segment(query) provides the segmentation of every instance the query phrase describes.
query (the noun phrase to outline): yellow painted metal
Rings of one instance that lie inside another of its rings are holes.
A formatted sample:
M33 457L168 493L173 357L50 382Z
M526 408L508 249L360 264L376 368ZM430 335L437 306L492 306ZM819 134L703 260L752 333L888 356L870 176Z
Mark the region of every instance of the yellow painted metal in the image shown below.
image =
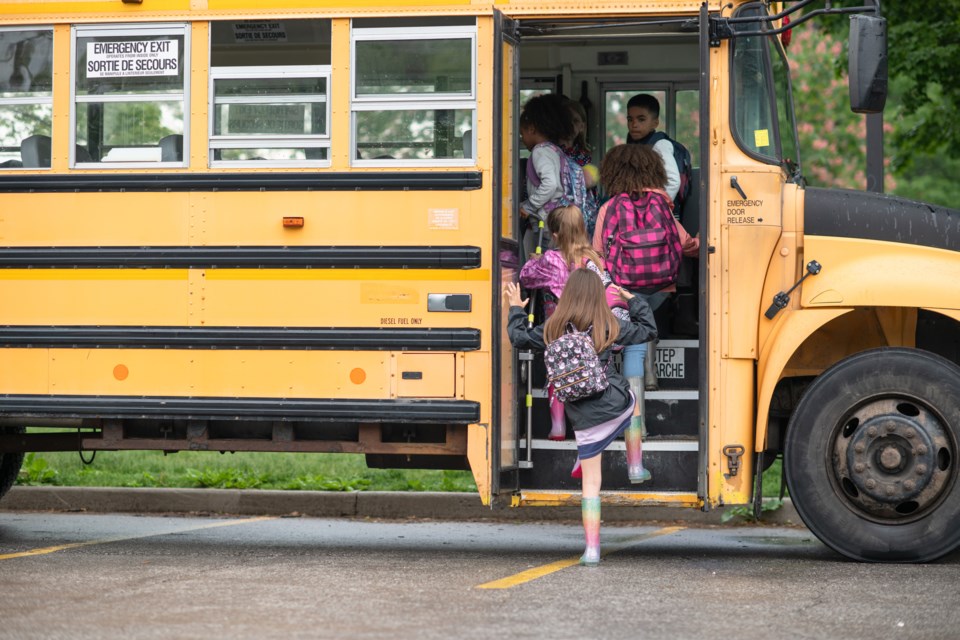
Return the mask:
M187 270L126 270L116 269L86 270L9 269L0 271L0 299L17 303L0 305L0 324L21 325L185 325L189 323L188 308L191 303Z
M770 400L777 382L783 377L816 375L843 358L863 350L883 346L914 346L917 308L928 308L956 319L960 318L956 301L943 296L943 282L956 282L960 275L954 252L915 245L885 243L871 240L807 235L803 237L803 254L798 261L796 242L787 237L781 246L782 260L775 259L771 266L771 273L795 274L789 277L768 277L768 281L787 283L785 290L802 274L802 264L815 259L824 267L818 275L809 277L791 297L791 304L772 321L761 319L763 345L758 362L757 411L755 450L762 450L765 442ZM891 255L896 255L896 269L890 268ZM769 284L764 301L773 296Z
M72 23L154 21L171 21L201 19L290 19L320 16L329 17L373 17L387 15L484 15L493 12L490 2L479 3L468 0L418 0L414 3L409 0L351 0L347 2L320 3L315 0L287 0L265 4L256 0L144 0L139 4L126 4L118 0L91 1L75 0L6 0L0 3L0 24ZM28 13L23 10L26 4L30 5Z
M154 396L193 396L335 398L371 399L396 397L397 385L391 377L391 352L331 351L284 351L153 349L3 349L0 382L5 393ZM363 370L364 376L350 374L357 369Z
M824 267L820 274L807 280L802 287L801 303L806 307L859 306L882 306L960 308L960 300L955 296L945 296L944 284L960 282L960 262L956 258L956 252L915 245L848 238L813 236L807 235L804 240L806 259L815 259Z
M0 221L0 234L8 246L244 246L278 245L283 246L397 246L477 246L489 241L491 198L489 188L467 191L436 191L210 192L122 193L5 193L5 214ZM291 229L283 226L284 216L303 216L304 227ZM492 264L488 252L480 253L487 269ZM117 201L124 203L121 211L113 203Z
M430 270L240 269L207 270L157 269L0 269L0 296L18 303L0 306L0 324L215 326L329 326L334 327L369 326L389 328L465 327L482 329L489 320L489 270L470 270L463 273ZM428 293L461 293L473 296L472 313L432 313L425 311Z
M331 20L331 113L330 132L345 132L350 130L351 115L350 48L350 20L345 18ZM330 155L331 159L331 171L346 171L350 169L350 143L349 136L339 135L332 135Z
M694 493L652 492L602 491L600 495L602 504L613 506L659 506L682 507L703 507L703 501ZM512 506L579 506L581 501L581 494L577 492L551 491L532 491L526 490L512 497Z
M192 67L190 71L191 86L209 87L209 66L207 62L210 55L210 29L209 22L197 21L192 23L191 44L191 55ZM190 133L189 140L184 142L184 159L189 158L188 171L197 172L205 171L207 167L208 143L210 132L208 118L191 117L190 122ZM208 110L208 91L192 91L190 99L190 108L192 114L205 114Z
M392 15L490 15L495 8L512 17L544 17L577 14L602 15L695 15L702 3L695 0L649 0L625 4L617 0L557 0L550 2L535 0L345 0L322 3L312 0L280 0L266 5L258 0L144 0L139 4L126 4L118 0L85 1L81 0L7 0L0 3L0 22L12 23L45 22L106 22L110 21L207 19L220 17L285 19L321 15L333 17ZM711 11L718 11L724 2L711 0L707 3ZM30 4L28 13L24 11L24 4Z
M454 354L440 353L401 353L394 356L395 367L391 375L396 384L396 396L402 398L453 398L456 390L456 370Z
M492 461L490 454L490 444L492 440L490 433L490 423L482 421L480 423L468 425L467 434L467 457L482 504L489 505L492 499L492 487L491 483Z

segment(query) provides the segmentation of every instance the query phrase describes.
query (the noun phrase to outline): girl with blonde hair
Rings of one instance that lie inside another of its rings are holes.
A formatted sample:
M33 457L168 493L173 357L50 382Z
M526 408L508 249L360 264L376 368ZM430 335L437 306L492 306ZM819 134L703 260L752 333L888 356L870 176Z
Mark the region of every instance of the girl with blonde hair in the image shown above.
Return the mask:
M541 254L534 254L520 271L519 282L525 289L543 289L545 317L550 318L572 270L583 267L598 273L604 285L610 285L610 279L603 268L603 260L593 247L587 234L581 210L576 205L555 208L547 217L547 226L552 238L553 248ZM548 436L550 440L564 440L566 436L563 404L557 400L550 385L548 393L551 422L551 430ZM616 307L621 318L628 319L626 305L617 293L612 291L608 301L611 307Z

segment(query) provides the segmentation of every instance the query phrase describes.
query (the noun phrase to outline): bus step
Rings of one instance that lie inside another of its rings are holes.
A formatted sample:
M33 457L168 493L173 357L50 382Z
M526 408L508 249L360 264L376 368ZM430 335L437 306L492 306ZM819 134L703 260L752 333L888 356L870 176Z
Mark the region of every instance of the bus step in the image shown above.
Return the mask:
M697 441L663 440L654 440L643 443L643 464L652 473L652 479L641 485L633 485L628 481L625 450L622 441L615 442L602 455L602 487L607 490L655 492L668 491L693 492L697 490L699 455ZM533 440L534 446L532 453L532 468L520 470L519 484L521 489L540 490L576 491L580 490L580 479L569 476L577 457L576 444L572 439L559 442ZM525 443L521 442L521 452L525 452Z
M699 430L699 393L695 390L664 390L653 392L645 392L645 414L647 431L650 437L697 437ZM545 438L550 429L550 418L546 390L535 390L533 406L534 424L534 438Z
M637 490L638 491L601 491L600 495L602 504L606 506L649 506L698 508L702 507L703 501L694 493L690 492ZM513 506L570 506L579 507L581 499L580 491L533 490L522 490L519 495L514 497Z
M699 447L698 441L694 439L677 439L649 438L644 440L642 446L644 452L661 451L698 451ZM533 438L533 449L548 450L576 450L577 446L573 438L561 441ZM609 445L606 451L625 451L625 444L623 440L617 440ZM521 438L520 443L521 448L526 448L526 440Z

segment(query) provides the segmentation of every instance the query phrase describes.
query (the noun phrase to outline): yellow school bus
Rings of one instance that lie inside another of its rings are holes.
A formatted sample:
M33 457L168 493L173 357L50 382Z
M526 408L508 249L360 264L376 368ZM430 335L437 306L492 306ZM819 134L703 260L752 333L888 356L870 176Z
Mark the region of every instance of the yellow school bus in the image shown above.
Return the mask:
M579 486L568 475L576 453L574 441L549 441L542 366L506 341L502 284L515 278L520 261L518 109L531 94L561 92L585 105L595 163L625 136L625 100L641 91L659 97L662 128L692 151L695 181L681 222L703 242L677 297L680 321L663 328L657 351L659 390L647 392L645 458L654 480L637 488L627 484L621 442L604 457L604 504L699 508L757 504L761 470L781 453L791 496L805 523L831 548L862 560L923 561L948 553L960 544L960 400L957 212L877 194L806 187L799 157L787 59L779 37L791 8L757 2L640 1L290 0L82 0L0 4L0 488L10 488L26 451L144 449L363 453L369 466L471 469L484 505L523 507L577 504ZM872 6L810 10L793 28L819 13L851 12L852 106L865 113L883 110L885 26Z

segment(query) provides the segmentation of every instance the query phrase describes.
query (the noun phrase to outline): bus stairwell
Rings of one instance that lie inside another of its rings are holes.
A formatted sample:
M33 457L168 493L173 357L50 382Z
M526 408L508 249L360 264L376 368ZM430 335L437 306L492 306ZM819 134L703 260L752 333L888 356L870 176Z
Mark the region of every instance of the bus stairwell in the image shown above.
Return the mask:
M668 338L658 342L655 361L659 380L659 390L644 392L646 435L643 440L643 464L652 474L652 479L640 485L631 485L628 480L624 440L621 436L604 452L602 460L603 494L607 501L642 504L695 502L698 474L698 414L699 386L698 371L699 343L696 339ZM520 430L520 459L530 463L522 465L519 476L520 504L576 502L581 480L570 476L577 457L576 437L568 425L566 439L558 441L548 439L551 425L543 359L535 353L532 362L533 381L532 404L532 438L528 446L525 429ZM522 409L526 398L520 397L521 415L527 415Z

